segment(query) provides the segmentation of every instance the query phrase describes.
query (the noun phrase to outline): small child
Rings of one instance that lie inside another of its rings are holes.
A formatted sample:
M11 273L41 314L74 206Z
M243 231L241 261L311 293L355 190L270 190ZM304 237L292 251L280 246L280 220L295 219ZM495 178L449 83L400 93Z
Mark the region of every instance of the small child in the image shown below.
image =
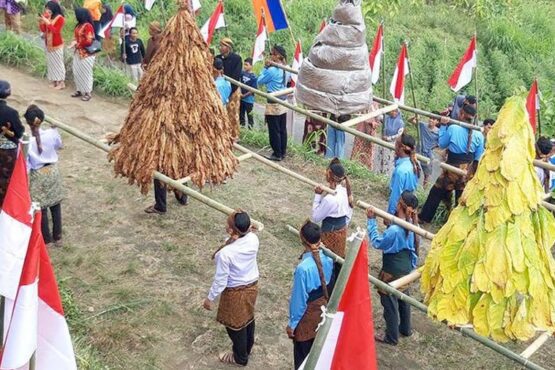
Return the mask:
M142 78L143 74L142 64L145 54L145 48L142 40L138 38L138 32L137 28L133 27L130 30L129 36L125 43L125 52L123 49L123 43L121 47L122 55L122 61L127 64L127 69L129 74L136 83Z
M39 203L42 211L42 223L41 228L44 241L48 246L62 247L62 222L61 203L63 196L62 178L57 165L58 159L58 152L62 147L62 142L61 137L56 128L42 129L41 125L44 119L44 113L37 105L30 105L24 115L25 118L31 130L32 138L30 142L27 161L30 174L30 187L32 200ZM49 223L48 210L50 210L53 226L53 231L51 234Z
M252 130L254 123L254 118L252 112L255 100L253 93L246 90L242 88L241 93L242 93L240 107L240 124L244 128L246 121L245 115L248 120L248 128ZM244 69L241 76L241 82L253 88L257 88L257 77L252 71L253 66L253 62L252 58L246 58L244 62Z
M220 95L223 105L226 106L229 102L231 94L231 86L230 82L223 77L224 73L224 65L222 59L216 58L213 65L213 71L216 87Z

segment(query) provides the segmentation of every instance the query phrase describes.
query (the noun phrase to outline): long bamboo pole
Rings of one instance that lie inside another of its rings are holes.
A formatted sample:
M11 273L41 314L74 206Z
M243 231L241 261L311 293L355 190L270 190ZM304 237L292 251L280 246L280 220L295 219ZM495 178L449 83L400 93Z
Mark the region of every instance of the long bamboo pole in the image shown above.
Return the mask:
M376 207L372 205L359 200L356 203L357 206L362 209L366 209L371 208L378 217L382 218L400 226L405 229L413 232L431 241L436 235L422 228L420 228L406 221Z
M234 148L244 153L251 154L252 158L273 168L308 185L312 187L320 186L325 192L332 194L336 194L336 190L324 185L314 181L308 178L286 168L244 147L238 144L234 144Z
M545 370L544 368L532 362L518 354L504 347L493 341L474 332L471 328L465 327L456 327L455 330L459 331L463 336L467 336L481 344L529 369L536 370ZM371 284L384 291L409 304L425 314L427 314L428 309L427 306L415 299L401 292L369 274L368 277ZM339 264L343 264L344 260L330 250L324 247L322 247L323 252ZM292 234L299 235L298 230L287 224L287 228Z
M248 153L250 154L244 154L236 158L240 162L242 162L248 159L252 158L252 154ZM192 179L192 175L189 175L189 176L176 180L179 182L183 184L185 184L191 181Z
M327 317L317 332L314 342L307 359L304 369L309 370L315 369L322 350L333 321L336 320L332 317L337 311L339 303L344 291L353 266L361 246L365 234L363 232L359 232L352 238L348 242L346 257L336 282L331 296L327 306Z
M411 90L412 96L413 104L416 108L417 104L415 91L414 82L413 71L410 58L408 48L408 44L406 48L407 52L407 62L409 70L409 74ZM417 113L415 113L415 118L417 133L417 144L418 142L421 148L422 148L420 128L419 122L419 118ZM405 44L407 44L406 41Z
M389 282L390 286L396 289L406 286L420 278L421 274L422 273L418 270L414 270L409 274L402 277L396 280Z
M521 356L528 359L529 358L551 337L553 336L553 333L549 332L544 332L528 347L521 353Z
M295 92L295 88L288 88L271 93L269 94L275 97L279 97L284 95L288 95L293 93Z
M387 113L398 109L398 105L397 104L393 104L393 105L386 106L369 113L361 115L352 119L342 123L342 125L348 127L352 127L357 125L362 122L364 122L368 120L382 115Z
M157 171L154 171L153 176L154 178L159 180L179 191L188 195L204 204L225 214L228 215L234 212L234 209L226 206L184 185L176 180L172 179ZM45 121L86 142L106 152L110 152L110 147L106 144L99 141L78 130L59 121L51 117L46 117ZM252 224L260 231L264 229L264 225L257 220L251 219Z

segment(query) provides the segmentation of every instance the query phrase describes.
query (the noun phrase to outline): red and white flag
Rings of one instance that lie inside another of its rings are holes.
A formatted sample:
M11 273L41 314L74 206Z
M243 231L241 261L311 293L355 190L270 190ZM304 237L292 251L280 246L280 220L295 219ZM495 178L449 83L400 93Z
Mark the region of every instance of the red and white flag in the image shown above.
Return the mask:
M448 81L448 83L452 90L456 92L471 82L472 78L473 71L477 66L477 57L476 40L476 36L473 36L471 40L468 48L451 76Z
M538 112L540 109L540 102L539 95L540 93L538 87L537 78L533 83L530 89L527 99L527 105L526 103L530 123L532 127L534 133L536 133L538 118Z
M32 227L32 232L26 255L17 293L15 300L6 299L5 316L10 319L7 328L3 351L0 355L0 369L11 369L26 368L34 352L36 369L47 370L70 370L77 369L73 348L67 324L64 317L61 299L52 267L41 232L41 212L37 211Z
M217 5L214 11L210 17L202 27L200 31L206 43L210 46L215 30L226 27L224 16L224 9L223 2L220 0Z
M267 38L268 38L267 34L267 30L265 22L263 15L259 21L257 33L253 50L253 55L252 57L253 61L253 65L259 61L263 61Z
M98 33L99 36L106 39L110 38L111 34L112 28L123 28L125 23L125 13L123 5L120 5L116 11L111 21L103 27L101 29Z
M302 63L303 61L303 57L301 41L299 41L301 40L297 41L292 67L295 70L299 71ZM298 75L296 74L291 74L291 87L295 87L298 79Z
M318 34L319 34L324 30L327 25L327 20L325 19L324 18L320 26L320 28Z
M20 149L0 213L0 295L12 300L15 299L31 233L32 225L32 218L31 199L29 191L26 163L23 153Z
M190 6L193 11L193 15L194 14L201 8L200 0L189 0L189 2ZM150 11L152 8L156 0L145 0L145 6L146 10Z
M376 84L379 79L380 75L381 61L383 54L384 50L383 31L383 24L380 24L375 38L373 46L369 55L369 60L372 76L372 84Z
M409 68L408 53L406 43L403 43L392 81L391 80L390 90L395 102L404 105L404 98L405 78L409 73Z
M370 288L368 280L368 242L366 238L361 245L336 312L332 320L331 326L316 364L315 370L342 369L377 370L377 362L376 357Z

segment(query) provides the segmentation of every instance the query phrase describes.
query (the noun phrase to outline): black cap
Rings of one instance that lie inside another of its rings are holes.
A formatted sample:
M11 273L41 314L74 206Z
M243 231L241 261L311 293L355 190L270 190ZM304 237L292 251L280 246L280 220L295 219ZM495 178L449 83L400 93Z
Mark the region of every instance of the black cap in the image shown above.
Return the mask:
M282 46L278 45L274 45L273 49L274 49L276 53L280 55L285 59L287 59L287 55L286 51Z
M224 68L223 60L219 58L215 58L214 60L213 67L217 70L223 70Z
M473 106L469 105L466 105L462 108L464 112L473 117L477 114L476 110Z
M477 98L474 96L470 95L466 97L466 101L469 102L467 103L473 105L477 103Z
M4 80L0 80L0 98L5 98L11 95L11 87L9 82Z

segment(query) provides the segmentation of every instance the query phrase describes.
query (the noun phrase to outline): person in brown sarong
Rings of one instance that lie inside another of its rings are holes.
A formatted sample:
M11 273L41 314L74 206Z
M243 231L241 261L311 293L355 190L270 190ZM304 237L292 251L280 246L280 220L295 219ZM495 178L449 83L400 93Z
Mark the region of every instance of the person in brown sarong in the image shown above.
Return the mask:
M142 63L142 67L145 72L149 64L154 56L157 52L160 46L163 31L159 22L155 21L149 24L149 33L150 37L147 43L146 53L143 59Z
M215 277L207 298L204 300L203 307L208 310L212 310L214 300L221 294L216 320L225 326L228 334L233 344L232 351L221 353L219 357L220 361L227 364L247 365L250 353L254 344L255 321L254 314L254 309L257 297L259 273L257 262L257 255L259 247L259 239L251 230L251 223L249 215L239 210L230 215L227 220L227 231L230 236L225 243L211 256L215 260L216 268Z
M322 122L309 117L307 117L305 121L303 134L302 141L303 145L309 146L317 154L325 154L326 150L326 124ZM321 115L325 117L326 116L323 112Z
M308 221L301 227L300 236L305 252L300 256L301 261L295 270L289 310L289 320L286 332L289 338L293 340L294 350L294 363L295 369L299 368L309 353L313 344L317 327L320 321L321 306L326 306L334 284L333 275L334 264L332 259L324 254L320 248L321 234L320 227L315 223Z
M11 85L6 81L0 79L0 169L0 208L1 208L16 161L18 149L18 144L24 132L24 128L21 123L18 112L14 109L8 106L6 100L11 94Z
M224 75L229 77L237 81L241 81L243 62L241 57L233 51L233 42L230 38L226 37L220 41L220 55L215 56L224 62ZM234 130L233 137L238 138L239 136L239 117L240 111L241 91L237 85L231 84L232 86L231 96L229 102L226 107L231 126Z
M345 253L347 230L347 226L352 216L353 208L353 199L350 184L344 169L339 160L336 158L331 161L326 173L326 179L330 187L336 191L336 194L324 194L324 190L319 186L316 187L312 211L312 220L315 222L322 222L322 241L328 248L341 257L345 258Z
M370 170L374 170L374 150L373 143L365 139L359 137L355 137L354 144L351 156L351 159L361 163ZM374 117L357 125L357 130L364 133L376 137L377 129L381 124L381 117ZM368 114L379 109L379 105L375 102L373 102L370 107Z

